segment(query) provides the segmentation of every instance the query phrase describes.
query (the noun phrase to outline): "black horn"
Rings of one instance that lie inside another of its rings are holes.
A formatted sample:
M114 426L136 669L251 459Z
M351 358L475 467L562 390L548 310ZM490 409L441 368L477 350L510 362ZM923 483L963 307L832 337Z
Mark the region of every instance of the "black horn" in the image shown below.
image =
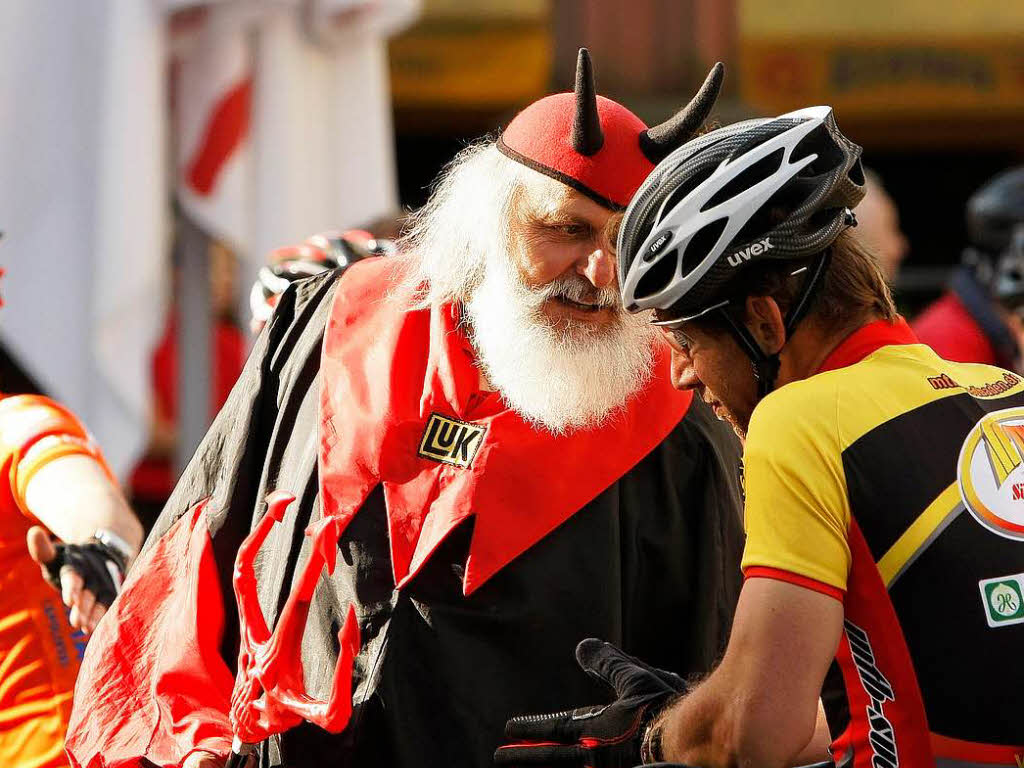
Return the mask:
M597 98L592 63L587 48L580 48L577 63L575 86L576 109L572 129L572 145L577 152L585 156L591 156L600 150L604 142L604 136L601 128L597 105Z
M682 109L666 121L643 132L640 137L641 148L645 156L654 163L658 163L674 150L693 137L707 119L714 106L720 92L724 75L724 65L720 61L713 66L700 89L691 101Z

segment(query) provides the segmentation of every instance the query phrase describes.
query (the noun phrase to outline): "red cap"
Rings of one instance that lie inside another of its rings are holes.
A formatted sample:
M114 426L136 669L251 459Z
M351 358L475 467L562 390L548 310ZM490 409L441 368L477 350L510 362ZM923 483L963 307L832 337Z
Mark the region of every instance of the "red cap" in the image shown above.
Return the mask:
M497 142L498 149L512 159L556 179L581 192L608 208L623 209L658 161L691 138L700 128L714 104L721 86L723 66L716 64L695 98L681 111L661 125L649 130L642 120L621 104L596 94L591 60L587 49L581 48L578 55L575 92L547 96L528 106L513 119Z
M641 151L639 136L648 128L642 120L617 102L600 96L596 97L597 112L604 137L602 147L592 155L586 155L577 150L572 141L576 96L571 93L562 93L543 98L523 110L508 126L499 140L498 147L505 154L576 189L608 208L625 208L634 193L655 166Z

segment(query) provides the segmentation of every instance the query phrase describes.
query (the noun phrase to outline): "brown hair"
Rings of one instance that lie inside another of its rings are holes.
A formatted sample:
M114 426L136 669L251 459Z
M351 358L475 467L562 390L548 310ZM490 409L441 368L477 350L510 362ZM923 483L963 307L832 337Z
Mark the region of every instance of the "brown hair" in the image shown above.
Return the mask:
M828 268L808 310L807 319L816 323L828 334L853 328L875 317L894 321L897 313L890 289L879 267L876 255L852 231L848 230L841 233L830 247L831 257ZM763 263L750 269L733 293L738 296L766 296L774 298L784 316L799 295L807 273L792 274L798 267L811 263L809 259L805 262Z

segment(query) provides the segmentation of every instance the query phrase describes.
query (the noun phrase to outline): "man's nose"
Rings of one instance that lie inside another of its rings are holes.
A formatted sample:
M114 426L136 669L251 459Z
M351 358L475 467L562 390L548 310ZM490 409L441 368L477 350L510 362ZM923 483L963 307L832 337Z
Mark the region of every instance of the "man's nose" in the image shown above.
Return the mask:
M691 358L685 353L672 348L671 367L671 378L673 386L677 389L683 391L690 390L696 388L700 382L698 378Z
M603 248L598 248L588 254L586 258L580 261L577 266L578 273L585 277L595 288L602 289L613 283L616 278L616 259L613 253Z

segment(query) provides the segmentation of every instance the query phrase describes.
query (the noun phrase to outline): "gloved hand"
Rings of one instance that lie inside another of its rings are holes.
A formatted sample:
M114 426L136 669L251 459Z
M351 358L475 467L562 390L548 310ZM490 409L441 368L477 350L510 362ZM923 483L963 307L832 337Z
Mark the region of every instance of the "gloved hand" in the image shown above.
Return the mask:
M591 638L581 642L576 648L576 659L583 670L614 689L617 699L610 704L578 708L570 711L541 715L528 715L511 718L506 725L506 736L515 742L499 748L495 754L495 765L512 766L545 765L602 768L631 768L641 762L640 747L645 728L652 718L667 702L688 690L688 684L676 674L651 667L628 655L609 643Z
M127 564L124 556L112 547L96 539L92 539L82 544L69 544L58 541L54 546L55 553L53 558L43 564L44 577L57 589L61 590L61 571L65 568L71 569L82 578L84 589L93 593L96 603L109 607L119 592L123 581Z

